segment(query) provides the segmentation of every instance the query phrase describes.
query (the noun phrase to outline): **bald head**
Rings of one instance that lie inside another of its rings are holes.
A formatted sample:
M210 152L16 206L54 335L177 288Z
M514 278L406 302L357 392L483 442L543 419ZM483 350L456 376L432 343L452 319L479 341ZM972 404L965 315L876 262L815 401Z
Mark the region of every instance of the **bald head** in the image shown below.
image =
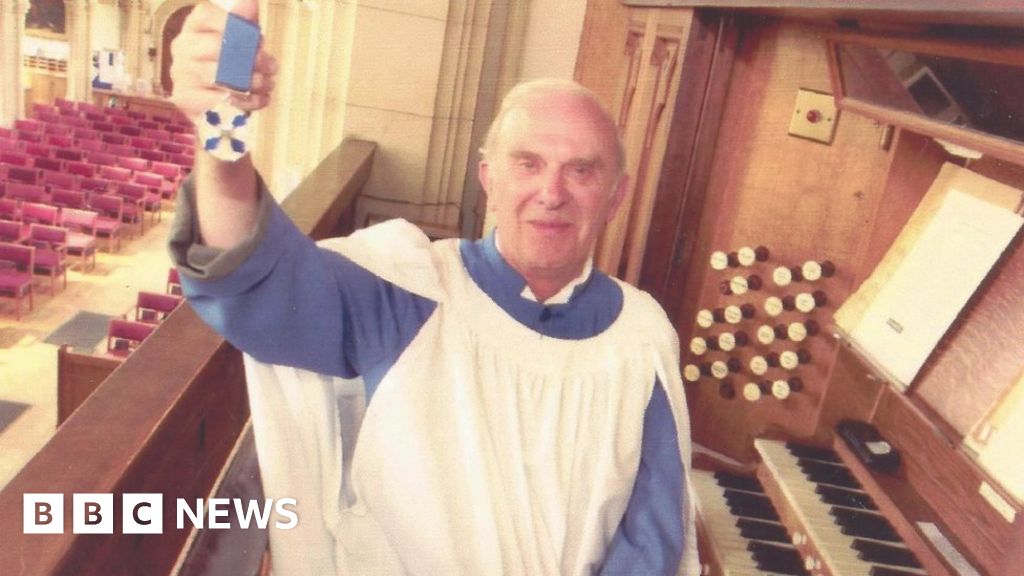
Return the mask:
M545 106L545 102L550 102L552 96L568 96L576 99L581 112L585 112L585 116L600 128L600 132L605 134L614 141L615 163L618 174L622 173L625 167L624 148L616 122L593 92L574 81L561 79L539 79L518 84L506 94L498 113L489 128L481 153L484 159L498 149L498 143L502 135L509 116L516 111Z

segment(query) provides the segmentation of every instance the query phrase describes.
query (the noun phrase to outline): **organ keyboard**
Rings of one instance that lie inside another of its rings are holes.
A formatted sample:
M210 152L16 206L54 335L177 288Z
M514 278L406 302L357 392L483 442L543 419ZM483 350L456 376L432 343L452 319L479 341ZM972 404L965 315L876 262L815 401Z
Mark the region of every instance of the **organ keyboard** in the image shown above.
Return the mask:
M907 576L928 574L921 562L905 544L898 532L834 451L797 444L757 439L755 445L762 460L757 477L717 472L693 471L693 486L702 533L703 575L780 574L822 576Z
M779 517L758 480L752 476L741 476L720 472L714 473L696 470L692 476L696 505L701 524L706 533L705 543L710 548L714 563L705 563L702 573L706 575L741 576L752 574L775 574L798 575L808 574L798 553L792 545L786 529L779 521Z

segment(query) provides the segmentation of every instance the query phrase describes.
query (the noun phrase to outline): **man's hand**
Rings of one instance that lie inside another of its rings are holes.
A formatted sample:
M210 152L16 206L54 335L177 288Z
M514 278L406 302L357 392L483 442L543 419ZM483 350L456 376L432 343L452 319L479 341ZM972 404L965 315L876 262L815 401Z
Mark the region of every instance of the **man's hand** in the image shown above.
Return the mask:
M210 1L197 4L185 22L181 32L171 46L172 62L170 73L173 84L172 102L192 121L224 100L226 90L214 84L227 16L226 7L233 13L252 22L258 22L258 0L222 0L216 5ZM256 56L251 89L248 95L233 95L231 104L243 110L251 111L266 107L269 103L278 66L276 60L261 47Z

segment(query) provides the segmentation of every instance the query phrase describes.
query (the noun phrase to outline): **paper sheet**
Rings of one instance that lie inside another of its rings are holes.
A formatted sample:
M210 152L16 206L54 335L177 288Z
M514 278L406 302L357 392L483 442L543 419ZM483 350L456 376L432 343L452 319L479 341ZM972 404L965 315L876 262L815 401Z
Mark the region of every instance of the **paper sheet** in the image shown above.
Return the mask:
M881 288L851 335L861 350L899 386L908 387L934 348L1015 235L1024 221L1019 215L955 189L949 192L939 209L887 283Z

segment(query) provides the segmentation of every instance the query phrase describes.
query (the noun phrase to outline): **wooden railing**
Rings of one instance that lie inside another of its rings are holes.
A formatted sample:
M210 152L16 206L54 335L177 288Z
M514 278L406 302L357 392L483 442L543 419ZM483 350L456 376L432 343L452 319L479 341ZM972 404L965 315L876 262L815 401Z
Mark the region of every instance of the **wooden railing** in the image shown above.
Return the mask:
M241 355L206 326L188 306L181 306L67 418L53 437L0 494L0 565L4 574L167 574L173 567L190 535L190 529L176 530L175 500L207 498L249 418ZM369 176L375 144L351 140L341 143L281 205L303 231L317 239L343 231L342 216ZM114 493L113 528L113 534L88 535L72 534L73 497L74 493ZM162 494L162 534L122 534L121 499L124 493ZM62 494L64 518L62 534L23 534L24 494Z

